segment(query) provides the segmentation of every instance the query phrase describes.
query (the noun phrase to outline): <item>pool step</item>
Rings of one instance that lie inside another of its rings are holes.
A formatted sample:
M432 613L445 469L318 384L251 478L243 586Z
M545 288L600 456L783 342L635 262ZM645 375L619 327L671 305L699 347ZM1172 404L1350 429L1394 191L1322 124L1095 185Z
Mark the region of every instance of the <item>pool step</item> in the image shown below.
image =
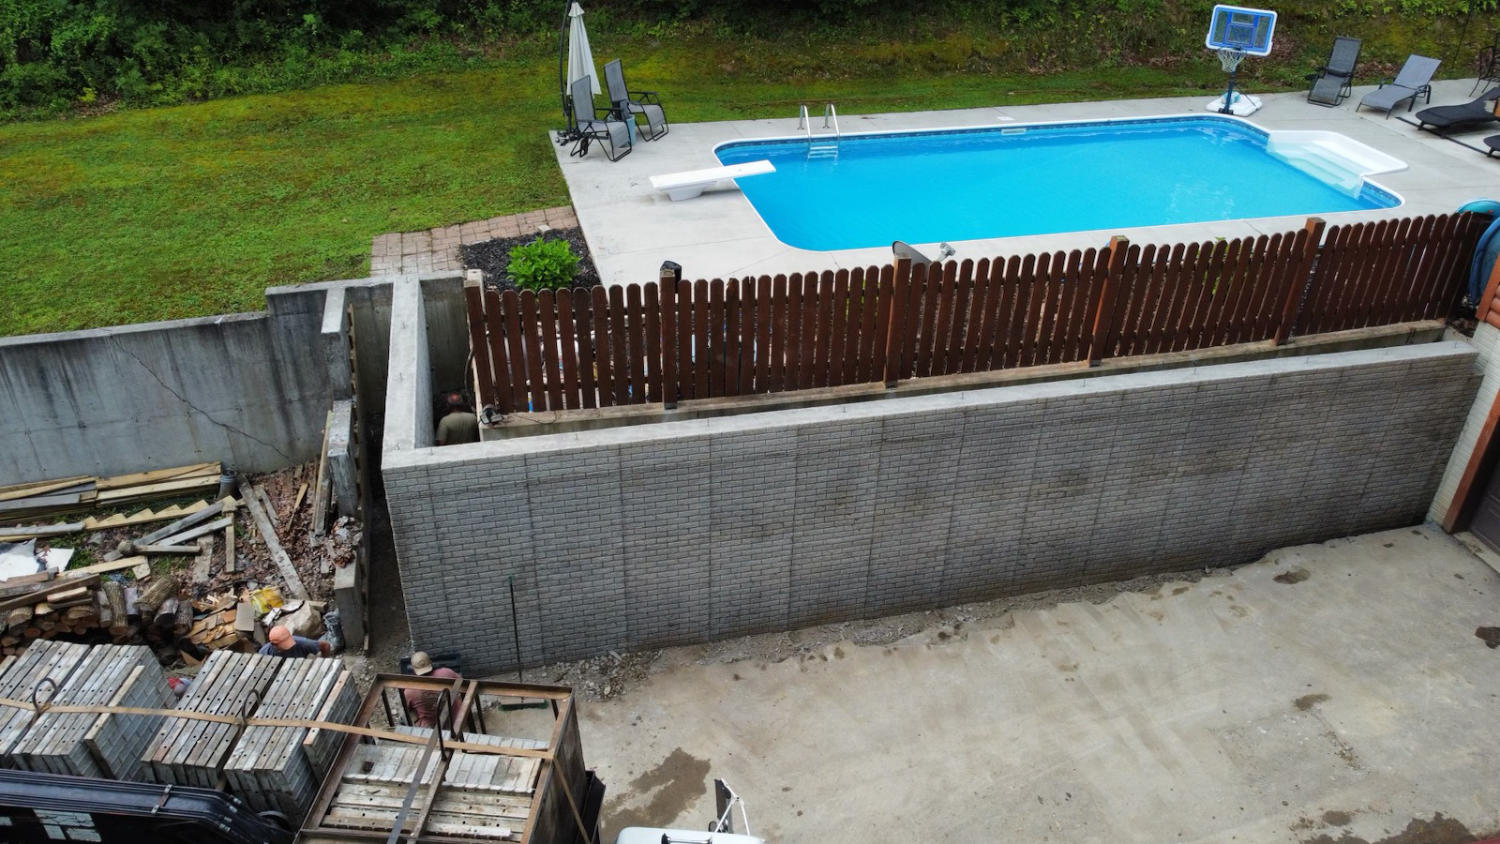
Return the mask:
M1369 176L1406 169L1406 163L1338 133L1322 131L1279 130L1268 133L1267 151L1273 156L1310 175L1351 195L1358 193Z
M808 148L807 157L809 160L820 159L837 159L839 154L839 145L835 142L833 143L810 144Z

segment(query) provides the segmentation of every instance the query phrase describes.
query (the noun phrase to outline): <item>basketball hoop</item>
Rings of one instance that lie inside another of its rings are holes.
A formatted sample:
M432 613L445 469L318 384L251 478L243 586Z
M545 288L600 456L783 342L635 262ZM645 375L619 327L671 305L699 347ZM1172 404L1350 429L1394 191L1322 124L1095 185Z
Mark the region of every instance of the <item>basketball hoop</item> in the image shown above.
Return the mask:
M1217 51L1221 67L1225 73L1234 73L1247 54L1242 50L1231 48L1220 48Z
M1214 7L1209 29L1205 39L1205 46L1217 53L1223 71L1228 74L1227 86L1224 95L1206 105L1209 111L1238 116L1247 116L1262 107L1259 98L1235 92L1236 73L1244 58L1251 56L1265 57L1270 54L1277 15L1273 11L1220 4Z

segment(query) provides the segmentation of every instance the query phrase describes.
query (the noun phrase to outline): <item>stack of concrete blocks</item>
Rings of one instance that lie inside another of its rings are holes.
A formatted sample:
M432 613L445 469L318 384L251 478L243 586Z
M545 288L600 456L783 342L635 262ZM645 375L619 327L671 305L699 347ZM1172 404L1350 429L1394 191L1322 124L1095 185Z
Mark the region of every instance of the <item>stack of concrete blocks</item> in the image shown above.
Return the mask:
M352 674L346 671L341 673L331 689L323 706L317 715L317 720L328 723L352 724L356 716L362 699ZM302 749L317 778L320 782L331 766L347 734L324 729L314 728L308 731L302 742Z
M0 666L0 698L12 700L45 702L63 686L88 653L88 646L47 640L38 640L17 656L7 658ZM32 722L33 711L28 708L4 705L0 707L0 755L7 755L26 733Z
M251 726L240 737L223 768L231 790L257 811L277 810L299 824L315 798L318 786L327 771L327 754L315 754L322 765L314 765L303 744L309 729L305 727ZM287 660L266 691L255 712L257 718L292 719L316 719L333 702L344 704L335 714L347 714L345 720L352 718L357 701L349 673L338 659ZM341 734L321 730L330 739Z
M216 788L223 763L228 756L239 730L237 723L167 717L142 755L145 779L156 783ZM221 651L214 652L202 666L190 689L177 706L177 710L236 717L250 717L280 668L289 662L279 657Z
M140 756L162 722L161 716L135 714L43 712L9 753L11 762L23 770L122 780L139 780ZM52 704L86 705L156 709L169 709L174 700L154 654L145 646L95 646L51 699Z

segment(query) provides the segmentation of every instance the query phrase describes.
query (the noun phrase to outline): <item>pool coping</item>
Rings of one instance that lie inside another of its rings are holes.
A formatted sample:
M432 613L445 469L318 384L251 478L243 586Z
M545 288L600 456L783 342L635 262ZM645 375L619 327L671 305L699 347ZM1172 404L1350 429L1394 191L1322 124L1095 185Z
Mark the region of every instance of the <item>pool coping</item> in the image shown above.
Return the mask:
M822 252L798 249L779 242L737 188L710 190L697 198L676 203L650 189L652 175L719 166L713 148L728 141L784 137L798 125L795 114L777 118L674 125L662 140L637 144L631 154L611 163L597 150L582 158L568 156L568 147L553 145L580 224L605 284L640 283L656 279L663 260L682 264L684 278L729 278L883 265L891 259L889 247ZM1450 212L1474 198L1500 197L1500 166L1493 160L1378 112L1354 110L1360 98L1375 86L1359 86L1342 106L1332 109L1306 103L1304 93L1261 94L1265 107L1245 121L1262 130L1332 130L1407 162L1407 170L1381 175L1375 182L1405 201L1395 208L1322 214L1330 225ZM849 134L1014 124L1018 125L1205 114L1206 97L1183 97L838 116ZM1306 215L1037 235L955 242L957 259L1100 247L1116 234L1140 243L1192 242L1293 231L1304 226ZM1463 100L1474 79L1434 82L1434 104ZM930 201L931 193L893 190L893 201ZM934 255L936 243L916 243L917 248Z

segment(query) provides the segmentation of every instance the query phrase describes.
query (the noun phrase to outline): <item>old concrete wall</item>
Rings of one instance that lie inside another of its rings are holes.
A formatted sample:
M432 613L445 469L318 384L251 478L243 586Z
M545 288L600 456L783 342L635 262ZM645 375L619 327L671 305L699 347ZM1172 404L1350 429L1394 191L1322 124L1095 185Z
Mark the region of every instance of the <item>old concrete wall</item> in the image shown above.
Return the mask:
M1428 518L1440 524L1445 520L1463 475L1476 448L1489 413L1500 392L1500 330L1481 321L1476 327L1471 343L1477 353L1474 363L1475 376L1481 379L1474 399L1466 414L1462 427L1446 463L1444 472L1429 509Z
M265 471L316 458L326 414L332 399L347 397L356 384L360 395L371 395L373 411L360 419L378 431L386 386L390 315L389 280L357 280L268 289L266 312L132 325L54 334L0 338L0 484L77 475L109 475L213 460L242 471ZM352 328L360 370L352 378L333 346L346 340ZM347 305L347 317L329 324L327 319ZM333 292L341 302L325 302Z
M462 651L466 667L480 673L508 668L516 661L507 584L515 583L522 661L532 664L625 649L686 643L1157 572L1244 563L1275 547L1421 522L1475 388L1474 353L1465 343L1440 343L1026 385L431 448L387 430L384 477L412 633L419 648ZM393 375L388 416L417 404L418 393Z
M0 484L73 475L106 475L216 459L241 470L264 471L315 456L329 399L327 372L317 364L323 292L304 291L268 298L268 312L0 339Z

